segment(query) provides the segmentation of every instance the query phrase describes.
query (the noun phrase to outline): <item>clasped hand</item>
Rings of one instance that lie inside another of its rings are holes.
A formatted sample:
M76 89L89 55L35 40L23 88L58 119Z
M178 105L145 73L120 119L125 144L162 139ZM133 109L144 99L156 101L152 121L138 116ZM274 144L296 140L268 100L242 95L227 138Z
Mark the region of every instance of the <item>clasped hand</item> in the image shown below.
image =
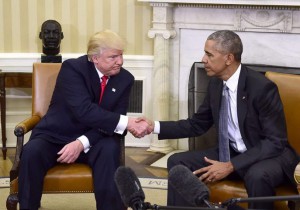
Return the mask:
M154 128L154 123L152 120L145 118L147 117L132 118L130 117L128 121L128 124L127 129L133 136L137 138L141 138L153 132Z

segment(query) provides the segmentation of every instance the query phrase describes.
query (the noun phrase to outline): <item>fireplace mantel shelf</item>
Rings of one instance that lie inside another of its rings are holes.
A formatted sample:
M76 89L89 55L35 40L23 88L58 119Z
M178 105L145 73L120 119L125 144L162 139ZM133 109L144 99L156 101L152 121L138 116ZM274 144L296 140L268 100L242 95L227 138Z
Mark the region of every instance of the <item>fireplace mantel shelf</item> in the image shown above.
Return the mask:
M160 3L168 3L187 4L210 4L229 5L250 5L257 6L261 5L266 6L300 6L300 0L287 0L283 1L275 0L264 0L260 1L256 0L137 0L141 2Z

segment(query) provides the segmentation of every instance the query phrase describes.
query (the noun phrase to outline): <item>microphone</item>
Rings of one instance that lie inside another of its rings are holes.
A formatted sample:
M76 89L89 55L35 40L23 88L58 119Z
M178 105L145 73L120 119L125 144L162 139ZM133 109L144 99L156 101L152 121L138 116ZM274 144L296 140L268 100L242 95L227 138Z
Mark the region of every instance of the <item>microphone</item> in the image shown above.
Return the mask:
M215 208L208 202L209 196L209 190L206 185L202 182L186 167L182 165L175 165L169 172L169 182L170 184L190 205L195 206L200 206L204 204L208 206L210 208Z
M144 202L145 198L145 195L143 191L139 180L133 170L128 167L122 166L121 166L116 170L115 174L114 179L123 202L126 207L130 207L134 210L146 210L150 209L155 210L204 210L212 209L211 208L194 207L190 207L168 206L163 206L155 205L157 204L152 205L148 202ZM178 173L182 173L179 169ZM177 174L176 169L175 174L177 177L176 172ZM173 179L175 182L176 180Z
M125 206L130 207L134 210L143 210L147 208L144 205L145 195L143 191L139 180L134 172L131 168L123 166L118 167L118 168L115 173L114 179L116 184L122 200Z

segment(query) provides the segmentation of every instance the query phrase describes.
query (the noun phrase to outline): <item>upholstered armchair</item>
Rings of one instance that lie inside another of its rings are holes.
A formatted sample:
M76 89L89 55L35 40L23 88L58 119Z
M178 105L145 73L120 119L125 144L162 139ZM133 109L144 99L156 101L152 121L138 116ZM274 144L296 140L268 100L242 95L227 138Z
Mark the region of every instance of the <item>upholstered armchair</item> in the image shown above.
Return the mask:
M300 154L300 75L292 74L267 71L265 74L265 76L277 84L281 98L283 103L286 120L287 127L288 137L289 142L296 151ZM226 200L234 198L248 198L246 191L243 181L236 181L224 180L218 182L212 183L208 185L210 192L210 200L213 202L223 202ZM276 189L276 196L285 196L296 195L300 194L300 165L299 163L295 170L294 176L297 184L298 182L298 191L294 186L290 185L282 185ZM196 140L194 139L190 140L190 149L201 149L196 141L212 142L216 142L217 137L214 129L211 129L209 133L201 139ZM286 201L279 201L275 203L275 209L279 210L296 209L300 209L300 202ZM240 203L241 207L247 208L247 203ZM283 72L287 70L289 69L282 69ZM300 68L297 72L300 74Z
M32 88L32 116L29 118L21 122L16 126L14 131L17 138L17 141L15 159L10 174L10 193L7 199L6 205L8 210L16 210L18 201L18 176L20 157L24 142L24 135L30 132L45 114L47 112L54 88L57 76L61 66L61 63L33 63ZM46 175L44 181L43 193L93 193L93 183L91 169L88 165L76 163L71 164L58 164L49 170ZM121 164L124 165L125 161L125 154L124 139L121 139L120 143L121 151Z

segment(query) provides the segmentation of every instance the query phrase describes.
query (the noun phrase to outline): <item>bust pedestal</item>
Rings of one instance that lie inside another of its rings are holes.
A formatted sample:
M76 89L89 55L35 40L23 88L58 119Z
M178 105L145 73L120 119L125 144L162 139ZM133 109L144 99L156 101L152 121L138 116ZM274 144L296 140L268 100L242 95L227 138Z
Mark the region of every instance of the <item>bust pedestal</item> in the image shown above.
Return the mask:
M60 54L56 55L48 55L42 54L41 57L41 62L44 63L61 63L62 61L62 56Z

